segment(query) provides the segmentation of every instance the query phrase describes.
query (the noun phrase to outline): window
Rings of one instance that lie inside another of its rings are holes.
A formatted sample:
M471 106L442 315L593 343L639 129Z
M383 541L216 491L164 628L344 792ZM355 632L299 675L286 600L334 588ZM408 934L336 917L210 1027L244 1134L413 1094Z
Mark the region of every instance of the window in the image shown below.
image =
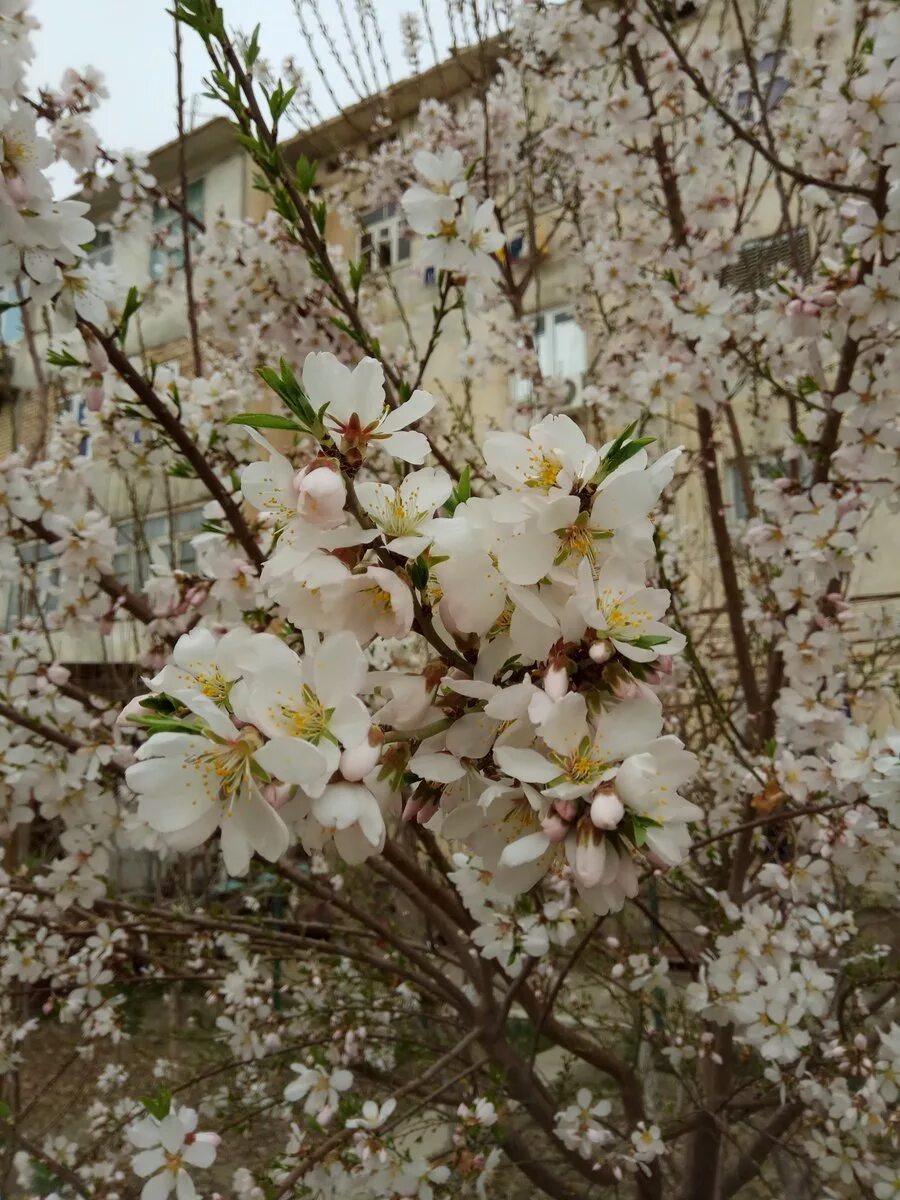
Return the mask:
M176 210L156 202L153 212L153 240L150 259L150 274L153 279L160 279L169 267L179 269L183 266L182 221L180 213ZM203 221L205 210L205 193L204 180L200 179L188 185L186 199L186 210L199 220ZM191 225L191 235L197 231Z
M10 287L0 290L0 302L14 307L5 308L0 317L0 340L6 345L11 345L22 339L24 333L22 313L15 287Z
M569 311L561 308L536 314L534 324L534 343L542 376L548 379L563 379L567 384L565 403L569 405L578 403L584 374L587 366L587 343L585 334ZM519 405L530 403L533 396L533 382L529 379L517 378L514 383L515 402Z
M732 459L725 467L727 500L731 502L728 511L729 519L733 521L746 522L750 516L748 500L744 483L744 476L737 461ZM775 451L767 454L748 456L746 464L751 483L755 486L757 481L779 479L789 475L789 466L785 459ZM800 473L799 482L807 488L812 482L811 471L807 463Z
M110 266L113 260L113 248L111 230L98 228L93 242L86 249L86 261L89 266L103 265Z
M136 524L133 520L120 521L117 527L117 550L113 560L115 577L125 580L133 589L141 589L151 574L151 564L161 553L166 562L187 573L194 573L196 569L196 554L190 540L201 530L203 522L202 506L170 513L160 513L145 517ZM175 549L173 560L172 547L173 540Z
M806 227L747 241L741 247L738 262L725 268L720 279L722 285L735 291L752 293L767 286L786 273L797 273L798 267L801 278L808 279L811 273L811 255L809 233Z
M375 210L362 218L362 232L360 246L360 256L369 271L391 268L409 260L411 256L411 235L396 204L391 203Z
M56 557L46 543L34 541L19 546L17 552L22 564L22 569L17 580L6 589L5 628L8 633L22 616L35 616L40 612L48 615L58 607L60 573Z
M85 400L80 395L75 395L70 398L70 413L80 428L87 426L87 408ZM91 453L91 438L86 433L79 444L79 454L85 457L89 457Z

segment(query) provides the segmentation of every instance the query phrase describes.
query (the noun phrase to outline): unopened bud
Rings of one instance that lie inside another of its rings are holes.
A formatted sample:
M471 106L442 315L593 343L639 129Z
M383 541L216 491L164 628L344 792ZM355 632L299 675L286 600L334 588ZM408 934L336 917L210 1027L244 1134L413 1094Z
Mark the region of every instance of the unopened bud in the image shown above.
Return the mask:
M103 346L96 338L89 336L85 336L84 339L87 356L93 372L101 375L107 370L109 363L107 354Z
M558 815L565 821L570 822L574 820L578 811L578 806L575 800L569 799L557 799L553 807Z
M376 767L380 759L383 740L383 734L379 728L372 726L369 731L368 737L358 745L350 749L346 749L342 752L339 765L340 771L344 778L351 782L356 782L361 780Z
M83 394L87 410L91 412L99 412L103 406L104 396L103 386L97 384L93 384L84 390Z
M597 790L592 800L590 810L591 820L595 827L604 830L611 830L616 828L624 815L624 806L612 787L605 787Z
M296 474L294 483L297 494L297 512L312 524L320 528L331 528L343 521L344 506L346 502L346 487L340 474L328 467L314 465Z
M601 665L609 661L613 653L613 648L610 642L605 640L593 642L589 649L589 656L595 664Z
M71 675L69 670L60 664L54 663L47 668L46 674L49 681L57 686L63 686L68 683Z
M550 666L545 672L543 684L545 693L553 700L560 700L567 694L569 685L568 674L564 667Z
M270 782L263 788L263 796L267 803L274 809L280 809L289 799L292 789L290 785L277 784Z
M557 813L552 813L542 820L541 827L549 842L556 844L562 842L568 834L570 827Z

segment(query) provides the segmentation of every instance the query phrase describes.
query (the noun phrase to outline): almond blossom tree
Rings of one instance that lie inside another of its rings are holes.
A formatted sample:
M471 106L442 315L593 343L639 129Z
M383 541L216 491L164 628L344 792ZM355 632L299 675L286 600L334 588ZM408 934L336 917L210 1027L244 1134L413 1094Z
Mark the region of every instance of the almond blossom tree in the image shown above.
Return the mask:
M413 129L397 128L328 183L281 130L310 100L293 62L280 79L216 0L176 0L179 37L199 37L210 59L209 93L227 108L272 204L262 221L198 223L181 192L163 192L140 156L103 149L89 122L103 83L90 69L30 98L23 82L35 25L23 0L0 11L0 267L20 309L46 427L0 465L1 574L28 599L0 640L0 814L8 846L0 882L0 1191L21 1197L300 1197L615 1196L720 1200L733 1196L897 1197L898 977L889 923L897 889L900 777L891 610L857 604L859 565L884 549L896 481L900 22L891 4L831 2L806 44L792 44L794 5L726 0L703 11L658 0L523 5L507 17L485 4L450 6L451 38L473 68L472 88L454 108L425 96ZM157 300L82 258L94 232L81 201L55 201L44 172L59 155L90 191L115 178L123 227L165 202L180 216L193 373L133 354L135 321ZM101 500L100 472L163 491L174 475L205 491L192 569L157 555L143 584L117 575L117 524ZM351 204L401 210L436 288L425 330L389 271L328 244L329 215L352 221ZM588 336L582 406L567 408L533 316L562 261L574 316ZM363 87L378 83L388 62L373 11L341 12ZM319 0L296 7L311 64L348 73ZM745 287L741 244L774 206L781 260ZM477 400L491 377L517 402L513 419L485 423ZM402 24L411 63L435 40L428 6ZM87 678L71 657L73 639L98 639L110 670ZM51 413L55 396L84 395L87 425ZM153 861L154 888L127 888L126 867ZM729 510L722 473L729 462L745 516ZM458 348L458 377L445 379L441 344Z

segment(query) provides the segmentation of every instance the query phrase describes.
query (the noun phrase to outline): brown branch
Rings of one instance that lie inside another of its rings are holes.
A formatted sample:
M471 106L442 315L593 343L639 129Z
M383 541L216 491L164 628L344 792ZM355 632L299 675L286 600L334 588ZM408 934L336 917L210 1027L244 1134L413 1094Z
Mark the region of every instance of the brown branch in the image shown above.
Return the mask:
M739 1162L725 1177L722 1185L721 1194L723 1200L727 1200L755 1177L770 1154L779 1147L781 1137L802 1114L804 1107L800 1102L795 1101L784 1105L775 1113L769 1122L752 1143Z
M194 375L200 377L203 371L201 350L194 290L191 233L185 214L188 209L188 194L185 129L184 124L184 95L181 23L176 17L174 21L175 37L176 87L177 93L176 110L177 114L179 182L182 206L180 217L186 304L192 351Z
M198 448L178 418L158 395L150 384L133 365L114 339L89 322L81 320L80 325L87 330L103 345L112 366L179 450L212 497L220 506L237 540L254 566L259 570L264 560L264 556L245 519L240 507L222 483L202 452Z

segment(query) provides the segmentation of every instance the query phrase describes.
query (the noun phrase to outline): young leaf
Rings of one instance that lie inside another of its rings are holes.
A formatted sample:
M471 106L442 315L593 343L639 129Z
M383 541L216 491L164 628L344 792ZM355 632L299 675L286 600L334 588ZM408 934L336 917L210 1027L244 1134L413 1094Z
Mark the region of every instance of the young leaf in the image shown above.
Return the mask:
M226 423L247 426L254 428L270 428L290 430L298 432L306 432L305 427L288 418L273 414L263 414L245 413L231 416Z

